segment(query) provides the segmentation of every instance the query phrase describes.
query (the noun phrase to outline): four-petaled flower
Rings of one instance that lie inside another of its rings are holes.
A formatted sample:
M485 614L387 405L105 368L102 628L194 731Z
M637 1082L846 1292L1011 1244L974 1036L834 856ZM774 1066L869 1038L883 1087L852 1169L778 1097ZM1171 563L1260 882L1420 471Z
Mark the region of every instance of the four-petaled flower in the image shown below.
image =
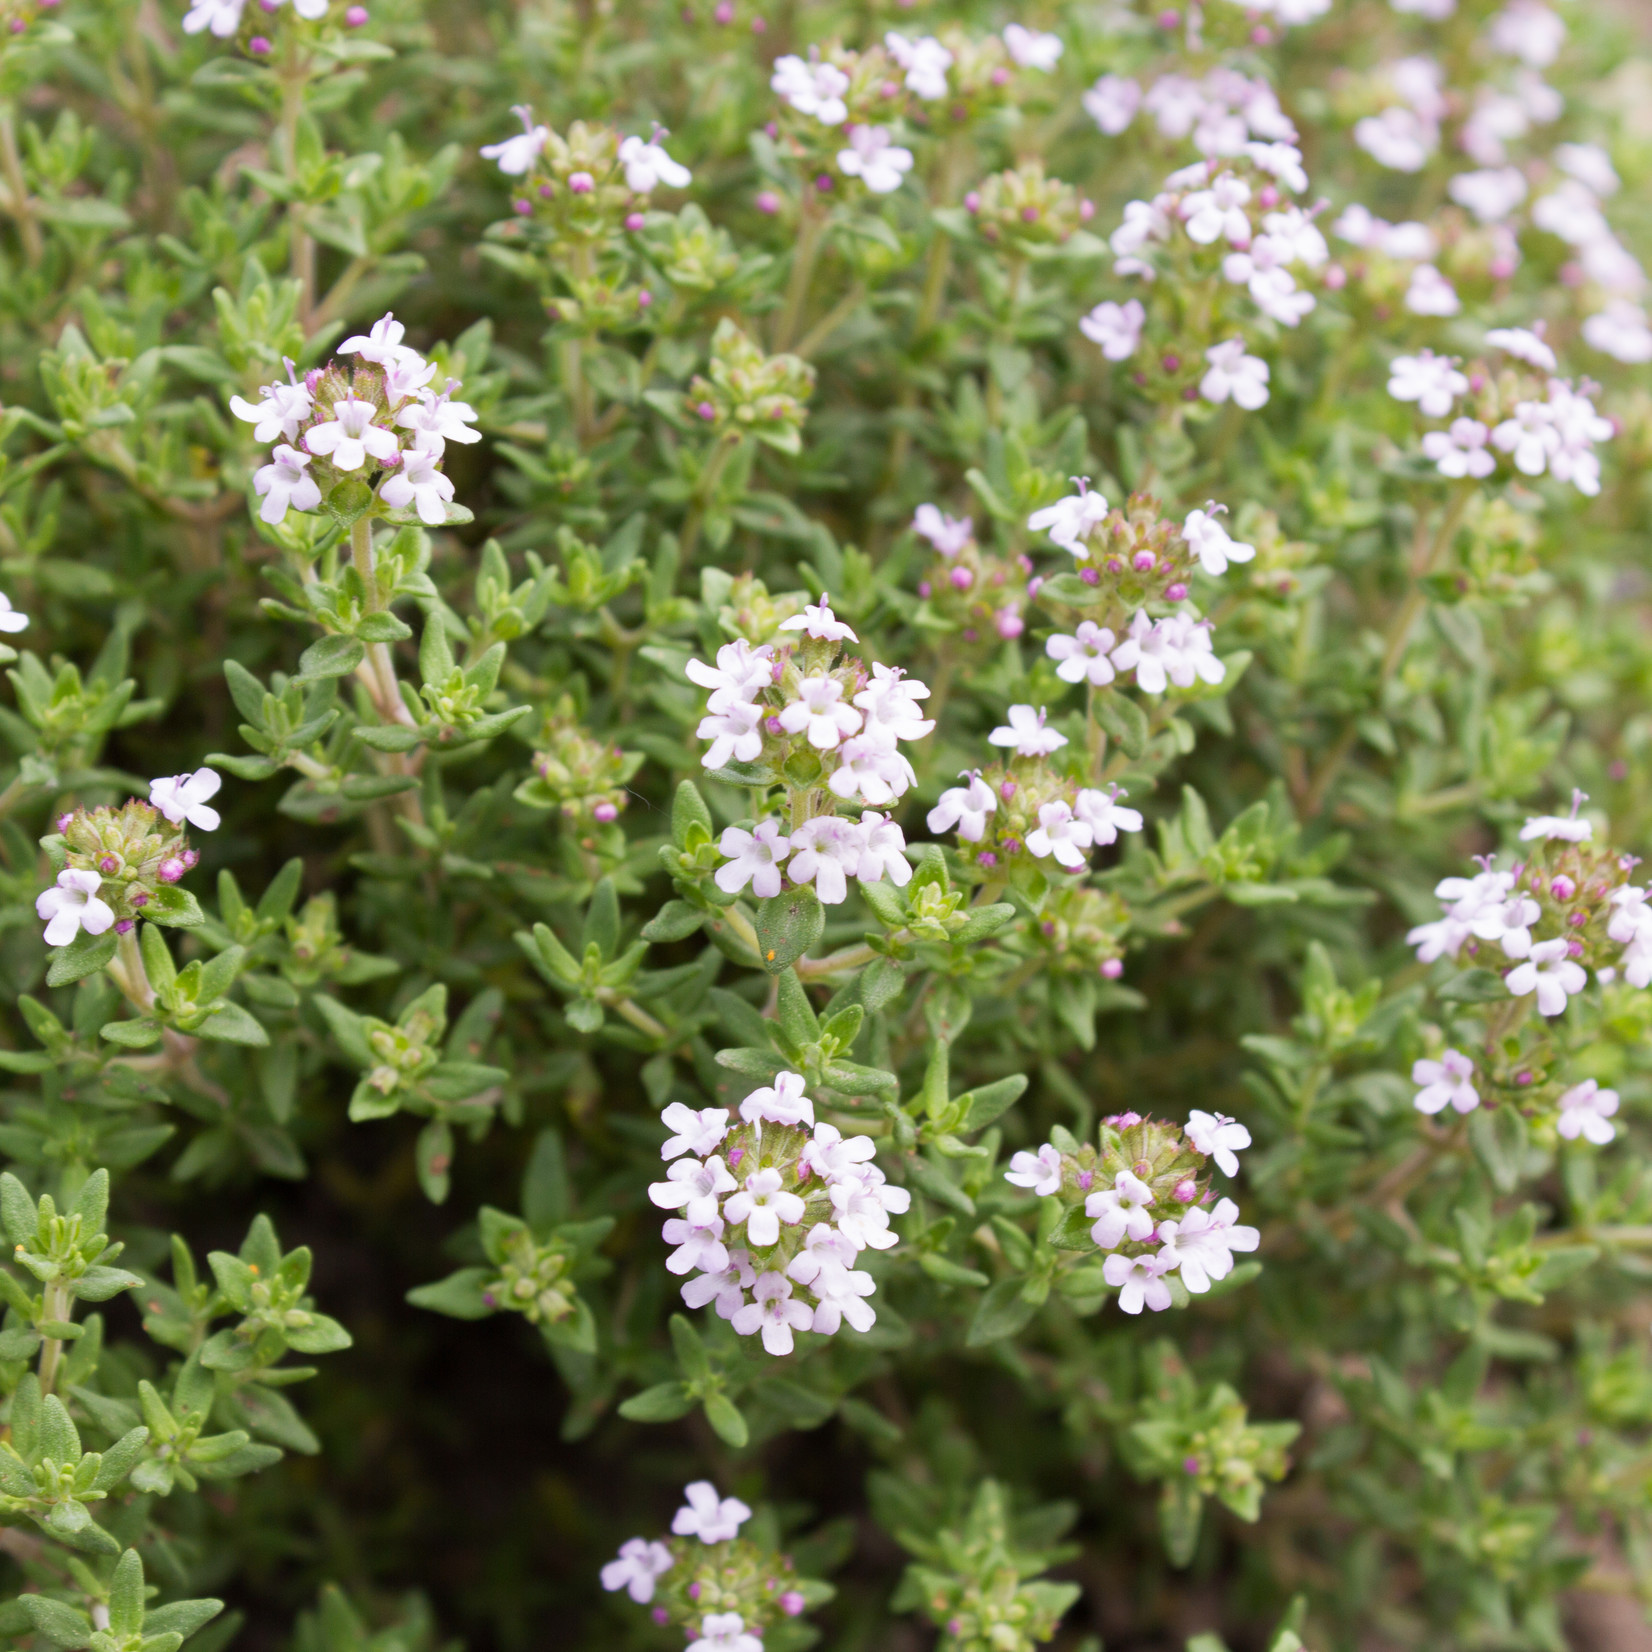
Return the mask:
M993 730L988 737L990 743L997 746L1014 748L1018 757L1031 758L1052 753L1068 743L1066 736L1046 726L1046 709L1023 704L1011 706L1007 713L1007 724Z
M838 152L837 165L846 176L859 178L870 191L881 194L890 193L899 188L906 172L911 169L915 159L911 151L894 143L887 127L858 124L848 130L848 147Z
M1035 1152L1019 1151L1013 1155L1010 1168L1004 1173L1004 1179L1014 1185L1030 1189L1041 1198L1059 1191L1062 1177L1062 1154L1052 1143L1046 1143Z
M846 623L837 620L830 606L828 596L823 593L817 605L806 605L802 613L781 622L779 629L783 631L801 630L811 639L833 641L858 641L856 634Z
M482 157L496 161L501 172L509 176L520 176L529 172L550 140L550 132L546 126L534 123L531 109L523 104L512 108L525 130L498 143L482 146L480 152Z
M967 779L968 786L949 788L943 791L935 807L930 810L927 817L928 829L932 832L943 832L956 828L959 837L968 842L979 842L984 835L987 817L997 810L998 798L992 787L983 780L978 769L960 772L959 779Z
M311 511L320 505L322 496L318 485L308 472L310 456L282 443L272 450L271 462L254 472L253 488L264 500L259 512L260 518L271 525L281 523L289 507L302 512Z
M1086 619L1078 625L1073 635L1055 633L1046 640L1046 655L1057 662L1057 676L1070 683L1088 681L1092 686L1101 687L1113 681L1116 673L1109 656L1117 641L1111 630Z
M789 1355L794 1349L793 1331L812 1329L814 1314L808 1305L793 1298L793 1285L782 1272L769 1271L758 1276L754 1290L755 1300L736 1311L730 1321L733 1329L742 1336L760 1332L765 1350L776 1357Z
M207 801L216 795L222 786L221 778L212 768L204 767L188 774L153 779L150 783L150 801L174 826L185 822L203 831L216 830L222 820L218 812L207 806Z
M724 1202L723 1217L731 1224L745 1223L748 1243L764 1250L778 1243L781 1222L791 1225L800 1222L805 1212L805 1201L795 1193L784 1188L782 1172L774 1166L760 1167L747 1176L743 1187Z
M1052 542L1081 558L1084 554L1083 542L1093 528L1106 520L1109 505L1103 495L1088 488L1087 482L1080 480L1080 491L1035 512L1028 518L1027 527L1032 532L1047 532Z
M374 422L376 404L348 394L332 404L333 418L312 427L305 437L305 445L312 454L328 458L339 471L353 471L363 467L369 455L379 462L396 459L400 451L396 436L392 431Z
M1163 1277L1170 1267L1162 1255L1126 1256L1115 1252L1107 1257L1103 1265L1103 1276L1106 1282L1119 1290L1119 1308L1132 1315L1140 1314L1144 1305L1156 1312L1168 1310L1173 1299Z
M379 489L380 497L393 509L405 509L410 503L414 506L421 521L430 526L441 526L446 520L446 505L454 498L454 483L436 467L436 453L415 449L403 454L401 466L386 478Z
M1597 1080L1589 1078L1568 1089L1559 1097L1560 1115L1556 1126L1560 1137L1575 1141L1580 1135L1595 1145L1605 1145L1615 1138L1616 1130L1610 1119L1619 1109L1619 1096L1615 1090L1600 1088Z
M719 1156L714 1156L702 1163L692 1158L680 1159L671 1165L665 1181L649 1184L649 1198L657 1207L667 1209L680 1208L689 1222L696 1226L708 1226L719 1214L720 1195L734 1191L739 1184Z
M627 187L637 194L646 194L660 185L675 189L686 188L692 181L691 171L668 155L661 143L665 133L657 131L648 140L634 135L624 139L619 146L617 158L625 170Z
M1212 504L1208 510L1194 509L1186 518L1183 530L1184 537L1206 573L1213 576L1225 574L1229 563L1250 562L1256 554L1254 545L1233 540L1217 517L1221 507Z
M1214 1159L1218 1167L1229 1177L1236 1175L1239 1167L1236 1152L1251 1147L1252 1139L1247 1127L1229 1117L1196 1109L1190 1112L1185 1134L1196 1151Z
M115 921L114 910L96 895L103 881L98 871L69 868L59 873L55 886L41 893L36 900L36 916L47 923L43 938L48 946L67 946L83 928L88 935L103 935Z
M1256 1228L1235 1223L1239 1211L1231 1199L1222 1199L1213 1210L1194 1208L1184 1219L1161 1222L1157 1233L1161 1243L1160 1257L1179 1270L1184 1285L1191 1294L1203 1294L1212 1282L1225 1278L1233 1268L1233 1251L1255 1251L1261 1238Z
M697 1536L705 1545L734 1540L739 1528L752 1515L749 1506L737 1498L720 1498L714 1486L707 1480L686 1485L684 1492L686 1503L676 1512L671 1530L677 1536Z
M603 1588L611 1592L624 1588L632 1600L646 1605L654 1596L656 1580L674 1564L672 1553L664 1543L647 1541L639 1537L628 1540L621 1545L618 1558L604 1565L600 1575Z
M661 1122L674 1133L661 1147L661 1159L672 1160L686 1152L698 1159L714 1151L727 1133L729 1113L723 1108L692 1109L680 1101L669 1105L662 1111Z
M1100 1250L1114 1250L1126 1237L1137 1242L1145 1242L1153 1236L1155 1227L1150 1208L1155 1200L1151 1188L1131 1171L1126 1169L1117 1172L1113 1189L1099 1189L1088 1194L1084 1208L1086 1216L1094 1219L1090 1235Z
M1569 941L1563 937L1533 944L1527 958L1508 973L1505 984L1514 997L1525 997L1535 992L1539 1011L1545 1017L1558 1016L1565 1011L1569 996L1582 992L1587 982L1586 970L1569 956Z
M771 1122L789 1126L803 1124L814 1125L813 1103L805 1094L805 1079L797 1072L783 1071L776 1075L772 1086L761 1087L749 1093L740 1106L740 1117L747 1123Z
M779 822L764 819L751 832L739 827L727 827L721 835L718 847L727 860L716 872L714 882L726 893L738 893L750 883L754 894L762 899L779 895L782 885L781 867L791 848L791 839L783 834Z

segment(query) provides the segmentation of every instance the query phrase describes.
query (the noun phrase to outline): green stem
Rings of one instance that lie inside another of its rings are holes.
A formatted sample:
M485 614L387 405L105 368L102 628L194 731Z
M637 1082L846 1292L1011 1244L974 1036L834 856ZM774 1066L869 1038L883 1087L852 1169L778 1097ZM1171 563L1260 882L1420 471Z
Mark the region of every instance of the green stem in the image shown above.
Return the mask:
M801 323L813 270L829 220L824 209L807 199L802 209L797 239L782 312L773 339L773 352L779 353L787 350Z
M8 102L0 105L0 169L3 173L10 199L9 206L17 225L26 260L30 267L37 267L42 261L44 252L43 237L34 212L34 204L29 195L16 139L13 108Z
M805 958L798 961L796 968L798 975L806 980L842 973L859 968L878 956L877 949L862 943L818 959Z
M63 1348L63 1340L49 1337L42 1342L38 1372L42 1394L50 1394L53 1390ZM67 1289L62 1284L54 1283L47 1286L43 1294L43 1320L61 1322L66 1320L70 1312L71 1302Z
M297 179L297 129L304 112L309 66L290 30L282 32L290 43L279 73L281 104L279 120L280 161L284 178L296 187ZM296 192L287 204L289 239L289 272L300 284L297 319L306 339L312 327L315 298L315 242L307 227L307 207Z
M646 1012L629 997L620 997L603 1001L618 1015L649 1037L664 1040L670 1038L670 1029Z
M730 433L720 439L707 462L695 491L688 515L685 520L680 545L680 559L686 566L695 548L702 527L706 509L710 503L722 473L732 456L739 439L736 434Z

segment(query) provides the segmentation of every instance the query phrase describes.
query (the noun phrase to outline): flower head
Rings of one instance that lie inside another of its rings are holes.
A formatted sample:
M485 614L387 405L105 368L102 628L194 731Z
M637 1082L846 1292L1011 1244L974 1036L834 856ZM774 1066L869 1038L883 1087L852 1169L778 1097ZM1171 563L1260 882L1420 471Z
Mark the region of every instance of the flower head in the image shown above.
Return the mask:
M1013 705L1007 711L1007 723L993 730L987 739L995 746L1012 747L1018 757L1031 758L1049 754L1067 744L1067 737L1046 726L1047 710L1029 705Z
M899 188L905 173L911 169L914 159L911 151L895 144L887 127L857 124L848 130L848 147L837 153L837 166L846 176L858 177L872 193L887 194Z
M550 134L548 127L533 123L532 110L526 106L513 106L512 112L517 115L523 126L523 132L495 144L483 146L479 153L485 158L496 161L501 172L509 176L521 176L530 170L549 142Z
M693 181L691 171L670 157L663 147L664 132L657 132L647 140L637 136L628 136L619 145L617 158L625 170L627 185L636 194L645 194L660 186L676 189L685 188Z
M1449 1103L1458 1113L1466 1114L1478 1107L1480 1099L1472 1084L1474 1069L1472 1059L1449 1047L1438 1060L1419 1059L1413 1063L1412 1080L1422 1087L1414 1099L1416 1110L1430 1115L1437 1114Z
M1600 1088L1597 1080L1590 1078L1568 1089L1559 1097L1560 1115L1557 1124L1558 1133L1566 1140L1576 1140L1580 1135L1595 1145L1604 1145L1614 1139L1616 1130L1610 1119L1619 1109L1619 1096L1615 1090Z
M1059 1191L1062 1175L1062 1154L1053 1144L1046 1143L1035 1152L1019 1151L1013 1155L1010 1167L1004 1174L1004 1179L1013 1185L1030 1189L1041 1198Z
M153 779L150 783L150 801L168 821L175 825L186 822L202 831L213 831L219 826L222 817L206 804L221 788L221 777L211 768L204 767L189 774Z
M37 917L47 923L43 938L48 946L67 946L83 928L88 935L103 935L115 921L114 911L96 895L103 880L97 871L68 868L58 874L55 886L41 893L35 903Z
M686 1503L676 1512L671 1529L677 1536L697 1536L705 1545L733 1540L737 1536L739 1528L751 1515L750 1507L737 1498L720 1498L714 1486L707 1480L686 1485L684 1492Z

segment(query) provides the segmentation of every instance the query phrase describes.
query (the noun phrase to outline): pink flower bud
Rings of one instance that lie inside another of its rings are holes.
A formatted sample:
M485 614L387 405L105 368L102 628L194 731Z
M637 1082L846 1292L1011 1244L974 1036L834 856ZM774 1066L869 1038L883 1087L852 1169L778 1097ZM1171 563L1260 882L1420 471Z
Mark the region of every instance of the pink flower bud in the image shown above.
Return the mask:
M262 56L268 56L273 50L272 42L266 37L255 36L249 40L248 49L253 55Z
M972 643L978 640L979 632L973 627L965 627L961 634L962 638L965 642Z
M1020 852L1022 847L1020 840L1012 836L1008 836L1002 840L1002 846L1005 852L1012 855Z
M348 27L357 28L364 27L369 20L369 14L366 6L354 5L347 9L345 15L345 22Z
M1271 210L1279 204L1280 197L1278 189L1273 184L1267 184L1259 191L1258 198L1259 204L1265 209Z
M1173 9L1167 9L1158 14L1156 21L1160 28L1168 31L1177 28L1181 21L1179 13Z
M1181 365L1179 357L1174 354L1167 354L1162 358L1161 367L1167 373L1174 373L1178 371Z
M727 25L733 20L735 13L731 0L720 0L713 13L714 21L721 25Z
M1079 570L1079 576L1084 583L1091 586L1099 585L1101 577L1099 570L1093 567L1087 566ZM1110 559L1109 564L1113 571L1117 572L1116 559Z
M1020 217L1026 222L1030 223L1039 221L1040 211L1037 206L1029 204L1021 209Z
M1007 68L1000 66L993 71L991 78L992 84L996 86L1001 86L1007 83L1011 77Z
M772 737L778 738L785 732L778 715L772 715L764 721L765 731Z
M1329 290L1338 291L1345 287L1348 278L1346 270L1340 265L1334 263L1327 266L1323 278L1324 284Z
M1198 1190L1196 1184L1192 1178L1185 1178L1178 1182L1172 1192L1173 1199L1180 1203L1185 1204L1191 1203L1197 1196Z
M1492 259L1489 266L1489 273L1494 280L1507 280L1514 274L1516 266L1514 259L1504 256L1500 256Z
M104 875L110 875L120 870L121 861L116 855L106 853L100 859L98 863L99 871Z
M901 89L899 83L891 80L886 80L879 86L880 95L885 99L892 99L899 95Z
M1187 586L1179 581L1167 587L1165 593L1165 598L1170 601L1177 602L1184 600L1188 594Z
M134 909L140 909L148 904L149 897L144 891L138 891L130 896L130 903Z
M584 194L592 192L594 188L594 179L588 172L580 171L572 174L568 181L568 186L574 194Z
M1027 576L1032 577L1034 570L1034 566L1030 557L1025 553L1019 553L1016 558L1017 564Z
M1106 1117L1103 1122L1121 1130L1133 1127L1142 1122L1142 1115L1132 1110L1128 1110L1119 1114Z
M610 823L616 819L619 811L616 805L610 801L604 800L593 807L593 817L598 823L605 824Z
M982 851L978 856L978 864L989 871L996 867L998 860L997 855L991 851Z
M929 581L925 580L919 582L917 589L917 594L924 599L928 599L931 594L931 586Z
M158 869L158 876L162 882L170 884L178 882L184 875L187 869L181 857L171 856L162 861Z
M980 201L979 194L973 190L965 195L963 204L968 212L973 213L979 211Z
M1012 779L1005 778L1000 784L998 789L1001 797L1006 803L1012 801L1016 794L1018 789L1016 782Z
M1075 1178L1078 1187L1081 1192L1088 1192L1093 1184L1095 1174L1093 1170L1086 1169L1078 1171Z
M512 203L513 211L520 216L526 216L532 213L532 202L525 198L515 198Z
M625 217L624 226L627 231L634 232L639 231L644 227L645 221L644 215L640 212L631 212Z
M121 919L114 925L117 935L124 935L130 933L135 927L135 921L131 919Z
M700 1598L701 1590L701 1584L697 1581L693 1581L688 1585L687 1592L689 1598L696 1601Z
M1568 922L1574 927L1581 927L1587 923L1588 919L1588 915L1584 912L1578 911L1569 915Z
M1581 942L1574 938L1567 941L1567 951L1569 957L1574 958L1581 956L1583 952L1583 947Z
M961 591L970 589L974 582L974 574L969 568L960 566L952 568L949 572L948 578L953 587Z
M798 1616L804 1611L806 1602L803 1595L796 1590L789 1590L780 1595L778 1603L782 1611L788 1616Z
M1000 609L996 617L996 628L1000 637L1006 641L1018 638L1025 631L1025 624L1020 614L1012 608Z
M1516 1084L1523 1087L1528 1086L1533 1082L1534 1076L1530 1071L1522 1071L1515 1076L1515 1080Z
M1548 887L1551 895L1560 900L1570 900L1576 891L1576 883L1569 877L1561 873L1553 879Z
M1136 572L1143 573L1150 571L1156 564L1156 558L1150 550L1142 549L1133 554L1131 561L1131 566Z
M267 14L274 14L279 8L280 0L258 0L259 7Z
M1249 39L1255 47L1266 47L1272 43L1273 37L1271 30L1267 26L1259 24L1252 28Z
M771 121L764 125L765 134L772 140L778 136L778 127L775 122Z
M755 197L755 204L758 210L766 215L772 216L780 212L781 202L780 197L774 192L770 190L763 190Z
M1080 201L1079 214L1081 222L1089 222L1093 217L1096 210L1094 203L1087 198Z
M1191 1476L1200 1473L1200 1462L1198 1458L1190 1455L1183 1460L1184 1471Z
M695 413L704 421L709 422L716 418L716 410L713 404L708 401L702 401L696 405Z
M56 820L56 830L60 833L66 832L75 817L72 811L63 814Z
M187 849L182 852L182 857L187 871L192 869L199 863L199 851L192 849Z
M822 173L815 179L815 186L818 193L829 193L834 187L834 182L829 174Z
M751 29L754 34L760 35L766 32L767 24L766 20L760 16L752 18Z
M549 199L553 198L555 192L554 185L549 181L540 183L537 192L542 199Z
M1477 394L1484 390L1487 381L1485 375L1479 371L1470 375L1470 390Z
M1122 976L1124 968L1121 958L1110 958L1102 962L1100 966L1100 973L1105 979L1116 980Z

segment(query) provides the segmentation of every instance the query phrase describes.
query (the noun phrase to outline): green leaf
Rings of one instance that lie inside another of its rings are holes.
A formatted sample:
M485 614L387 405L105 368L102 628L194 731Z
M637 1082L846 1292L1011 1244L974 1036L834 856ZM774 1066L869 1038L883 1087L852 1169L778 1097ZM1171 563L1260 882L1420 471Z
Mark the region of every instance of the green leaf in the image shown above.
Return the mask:
M618 1414L626 1419L639 1422L662 1422L676 1420L692 1410L695 1402L693 1394L686 1384L680 1381L667 1381L653 1386L630 1397L618 1406Z
M47 985L57 987L72 984L104 968L115 956L119 939L112 927L101 936L93 936L82 930L72 942L54 952L47 976Z
M1026 1282L1022 1276L1012 1275L994 1283L983 1295L966 1337L966 1344L971 1347L980 1347L1013 1335L1023 1329L1037 1311L1038 1304L1026 1300L1023 1289Z
M763 968L771 975L780 976L820 941L825 925L825 913L811 886L804 886L761 901L758 907L755 927L759 943L758 952Z
M735 1449L743 1448L749 1441L749 1429L745 1419L733 1402L719 1390L706 1395L703 1404L704 1413L711 1427L724 1442Z
M1500 973L1486 968L1472 968L1452 977L1435 990L1435 997L1446 1002L1481 1003L1506 1000L1510 993Z
M146 1048L160 1041L163 1031L158 1023L148 1019L139 1019L106 1023L100 1030L99 1036L109 1042L128 1048Z
M300 657L299 671L294 680L301 684L346 676L355 670L365 657L367 647L356 637L332 635L323 637L306 649Z
M490 1316L496 1308L484 1298L484 1287L495 1271L484 1267L470 1267L457 1271L441 1281L413 1288L406 1293L406 1299L411 1305L458 1319L478 1319Z

